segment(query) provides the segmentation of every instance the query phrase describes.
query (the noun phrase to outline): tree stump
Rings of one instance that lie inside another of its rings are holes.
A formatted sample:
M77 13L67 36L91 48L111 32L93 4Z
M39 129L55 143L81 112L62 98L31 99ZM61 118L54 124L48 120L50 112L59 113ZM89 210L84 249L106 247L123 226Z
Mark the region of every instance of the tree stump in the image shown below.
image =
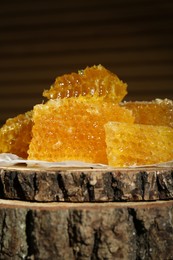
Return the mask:
M173 167L163 167L133 168L101 169L89 169L85 168L81 169L79 168L75 169L67 168L55 169L49 168L45 169L22 167L0 167L0 199L11 199L29 201L50 202L54 201L65 202L97 202L120 201L146 201L164 199L173 199Z
M21 167L0 167L0 259L12 259L16 260L21 259L56 259L90 259L94 260L99 259L173 259L173 202L172 198L173 194L173 167L167 167L159 168L115 169L45 169Z

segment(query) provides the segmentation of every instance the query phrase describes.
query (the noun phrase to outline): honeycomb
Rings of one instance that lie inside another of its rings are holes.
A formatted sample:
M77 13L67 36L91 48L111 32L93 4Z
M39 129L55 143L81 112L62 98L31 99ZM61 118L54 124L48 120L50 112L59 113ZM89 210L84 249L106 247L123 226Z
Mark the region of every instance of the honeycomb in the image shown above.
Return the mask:
M4 125L0 130L0 153L13 153L21 157L29 159L52 161L79 160L85 162L109 164L110 165L120 167L135 165L144 165L168 161L173 159L173 101L166 99L163 100L157 99L150 102L143 101L127 102L121 102L127 93L127 84L123 83L119 78L101 65L95 66L96 65L78 71L77 73L66 74L58 77L50 89L43 92L43 96L49 99L46 104L39 104L35 106L33 110L14 118L8 119Z
M138 124L133 124L114 122L108 122L105 126L106 137L107 151L108 161L109 165L117 167L122 167L136 165L147 165L169 161L173 159L173 128L166 126L158 126Z
M13 118L9 118L0 130L0 153L13 153L21 157L26 158L28 157L27 151L29 147L29 144L31 140L31 131L33 123L32 122L32 111L30 111L23 114L21 114Z
M73 97L69 98L50 100L44 104L36 105L34 108L33 117L34 125L32 130L33 136L29 148L29 155L28 159L33 159L53 161L78 160L85 162L108 164L107 163L105 136L104 124L110 121L119 121L133 123L134 119L130 110L120 107L119 105L112 102L103 102L103 97L95 97L80 96L77 98Z
M96 66L88 67L87 66L84 70L80 70L76 73L67 74L57 77L54 83L49 90L46 90L43 92L43 96L49 99L54 99L68 97L66 98L73 97L77 97L80 95L84 96L88 95L92 96L94 95L99 96L103 96L107 100L109 99L117 103L121 101L127 93L126 89L127 85L120 80L117 76L105 68L101 65Z
M135 123L144 124L159 125L163 125L173 127L173 101L171 100L166 99L162 100L161 99L157 99L150 102L144 102L146 101L140 102L139 101L133 102L125 102L121 104L124 107L128 109L132 110L133 114L135 117Z

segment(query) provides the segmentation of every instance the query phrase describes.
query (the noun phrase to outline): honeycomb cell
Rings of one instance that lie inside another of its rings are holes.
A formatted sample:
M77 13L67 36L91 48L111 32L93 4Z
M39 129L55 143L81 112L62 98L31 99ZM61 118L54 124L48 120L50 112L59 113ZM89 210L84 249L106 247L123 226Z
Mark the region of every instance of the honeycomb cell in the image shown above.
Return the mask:
M32 111L30 111L23 114L21 114L13 118L9 118L0 130L0 153L13 153L21 157L26 158L27 158L28 154L27 153L31 139L31 131L33 123L32 122Z
M109 122L105 124L106 140L108 161L109 165L117 167L134 166L155 164L168 161L173 160L173 130L171 127L163 126L158 126L138 124L133 124L114 122Z
M143 101L127 102L122 103L121 105L126 108L132 110L133 113L135 117L135 123L143 124L158 125L163 125L173 127L173 101L168 99L157 99L150 102Z
M34 125L32 130L33 136L29 149L29 159L34 159L52 161L78 160L85 162L102 163L106 165L107 161L105 137L104 124L110 121L120 121L132 123L134 120L131 111L121 107L117 104L110 102L103 102L103 97L87 97L81 96L77 98L74 97L65 99L49 100L47 103L35 106L33 116Z
M118 103L122 100L127 93L127 84L122 82L117 76L105 68L101 65L96 66L88 67L87 66L84 70L80 70L76 73L67 74L57 77L54 83L49 90L45 90L43 93L43 96L49 99L65 98L73 97L77 97L80 95L84 96L88 95L93 96L93 95L98 96L103 96L105 100L111 100Z

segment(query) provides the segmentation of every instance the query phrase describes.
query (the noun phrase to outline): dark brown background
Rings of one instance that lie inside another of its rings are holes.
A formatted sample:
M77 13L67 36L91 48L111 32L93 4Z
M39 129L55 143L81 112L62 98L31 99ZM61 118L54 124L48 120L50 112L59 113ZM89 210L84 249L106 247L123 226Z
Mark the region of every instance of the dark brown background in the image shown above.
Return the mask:
M21 0L5 0L0 2L0 125L2 125L8 117L12 117L31 109L34 104L42 102L42 92L52 84L56 76L74 71L96 64L101 64L115 73L124 81L128 83L128 95L125 100L150 100L157 97L162 98L173 98L173 0L99 0L85 1L77 0L71 1L64 0L60 1L50 0L25 1Z

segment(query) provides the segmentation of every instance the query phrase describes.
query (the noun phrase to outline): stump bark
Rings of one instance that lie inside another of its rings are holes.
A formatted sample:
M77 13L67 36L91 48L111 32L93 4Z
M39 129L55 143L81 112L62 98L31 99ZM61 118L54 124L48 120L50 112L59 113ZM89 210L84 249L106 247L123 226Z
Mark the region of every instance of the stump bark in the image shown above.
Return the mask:
M0 259L12 259L16 260L21 259L80 259L141 259L173 259L173 201L141 202L127 202L93 203L60 203L56 202L52 203L33 203L17 201L0 200Z
M23 259L34 260L41 259L68 259L85 259L98 260L107 259L123 259L127 260L140 259L173 259L173 178L173 168L169 167L159 168L119 169L108 170L104 169L44 169L20 167L0 167L0 259L10 259L14 260Z
M140 168L100 169L69 169L71 168L63 169L45 169L21 167L0 167L0 199L12 199L28 201L32 201L49 202L53 201L78 202L84 202L131 201L144 201L164 199L173 199L173 167L153 168L155 167Z

